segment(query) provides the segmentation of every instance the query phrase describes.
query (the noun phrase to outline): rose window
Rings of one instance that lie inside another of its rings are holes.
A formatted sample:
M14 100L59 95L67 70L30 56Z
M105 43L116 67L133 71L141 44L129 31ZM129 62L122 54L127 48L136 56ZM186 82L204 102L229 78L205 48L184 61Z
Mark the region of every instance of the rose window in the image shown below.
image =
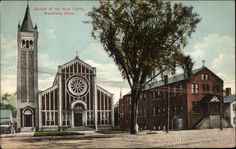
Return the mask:
M68 89L68 91L72 94L76 96L82 96L86 94L88 90L88 83L86 79L80 76L74 76L70 78L67 85Z

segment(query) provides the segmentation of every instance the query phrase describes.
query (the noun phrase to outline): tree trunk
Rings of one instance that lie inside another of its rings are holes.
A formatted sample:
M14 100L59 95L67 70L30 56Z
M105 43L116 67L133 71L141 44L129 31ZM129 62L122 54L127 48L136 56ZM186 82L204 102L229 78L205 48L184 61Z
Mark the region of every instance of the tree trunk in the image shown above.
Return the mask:
M137 89L132 89L131 92L131 108L130 106L131 110L131 115L130 119L131 117L130 130L130 134L137 134L138 130L137 117L137 102L139 97L139 93L140 91L135 90Z

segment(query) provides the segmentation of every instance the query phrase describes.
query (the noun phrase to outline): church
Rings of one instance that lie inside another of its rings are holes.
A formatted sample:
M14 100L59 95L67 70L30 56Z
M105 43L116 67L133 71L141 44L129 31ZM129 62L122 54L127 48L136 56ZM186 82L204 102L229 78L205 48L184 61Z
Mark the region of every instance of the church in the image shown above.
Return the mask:
M59 66L54 80L52 86L42 91L38 91L38 37L39 35L37 25L33 26L31 18L29 5L27 6L22 24L18 23L17 42L17 117L17 131L32 131L55 130L61 131L66 130L86 130L90 129L94 130L101 129L108 129L114 126L113 94L96 84L96 68L86 63L77 56L72 60L64 64Z

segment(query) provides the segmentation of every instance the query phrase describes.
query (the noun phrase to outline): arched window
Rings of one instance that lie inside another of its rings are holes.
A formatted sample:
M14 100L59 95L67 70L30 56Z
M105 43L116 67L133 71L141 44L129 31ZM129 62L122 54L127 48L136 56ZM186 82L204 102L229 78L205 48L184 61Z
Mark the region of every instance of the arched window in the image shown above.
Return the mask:
M74 109L80 110L84 110L84 106L81 104L76 104L74 107Z
M29 48L29 41L27 39L26 44L26 48Z
M30 48L33 48L33 42L34 41L30 40Z
M24 44L26 43L25 40L22 40L22 48L25 48L26 45Z

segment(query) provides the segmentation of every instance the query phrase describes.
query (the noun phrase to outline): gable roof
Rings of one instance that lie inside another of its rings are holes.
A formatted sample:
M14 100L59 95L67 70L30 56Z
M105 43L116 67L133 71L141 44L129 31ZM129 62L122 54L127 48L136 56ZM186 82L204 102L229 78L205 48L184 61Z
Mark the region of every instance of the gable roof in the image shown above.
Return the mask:
M183 73L181 74L180 74L173 76L169 78L168 79L168 83L166 84L170 84L185 80L190 79ZM164 81L160 80L156 82L155 82L152 84L150 84L146 85L144 90L147 90L162 86L164 85ZM192 75L198 74L197 73L207 67L202 67L197 69L196 69L192 71Z
M58 65L60 66L58 70L57 71L57 72L54 79L53 84L52 82L52 87L57 85L59 80L58 79L58 74L59 70L60 69L67 66L72 64L76 62L77 62L81 63L92 70L96 67L93 67L90 65L81 60L77 55L75 58L75 59L72 60L62 65Z
M74 59L60 66L62 67L60 68L65 67L72 64L76 62L78 62L84 65L92 70L96 67L93 67L90 65L86 63L77 56L74 58Z
M224 103L230 103L234 101L235 101L235 94L231 95L229 95L225 97L224 98Z

